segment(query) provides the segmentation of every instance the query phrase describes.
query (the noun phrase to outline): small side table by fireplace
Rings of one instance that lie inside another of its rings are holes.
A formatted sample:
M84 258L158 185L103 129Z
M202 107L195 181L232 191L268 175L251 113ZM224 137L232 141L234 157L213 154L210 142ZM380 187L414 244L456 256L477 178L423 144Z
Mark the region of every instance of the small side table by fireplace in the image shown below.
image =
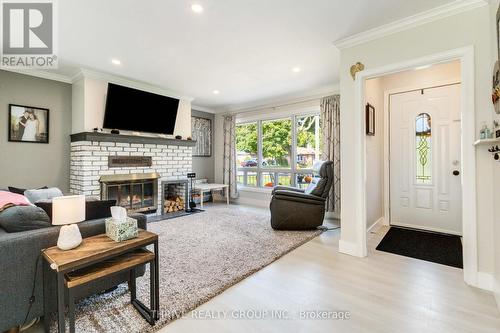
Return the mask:
M226 198L228 206L230 202L229 193L229 185L225 184L215 184L203 183L199 183L194 185L194 191L198 191L200 194L201 203L200 204L202 209L203 207L203 198L204 192L209 192L213 190L225 190Z
M44 264L50 266L57 276L58 333L65 332L65 291L68 290L68 307L70 332L75 332L75 305L74 292L76 288L100 279L104 279L112 275L124 272L129 272L129 282L131 297L131 302L141 315L153 326L159 318L159 284L158 235L141 229L137 238L121 242L116 242L103 234L84 239L81 245L73 250L63 251L55 247L43 250ZM150 304L149 308L136 298L136 268L145 264L150 264ZM48 332L48 297L44 295L44 312L45 331ZM48 295L46 274L51 271L44 266L44 294ZM144 248L149 245L154 245L154 253Z

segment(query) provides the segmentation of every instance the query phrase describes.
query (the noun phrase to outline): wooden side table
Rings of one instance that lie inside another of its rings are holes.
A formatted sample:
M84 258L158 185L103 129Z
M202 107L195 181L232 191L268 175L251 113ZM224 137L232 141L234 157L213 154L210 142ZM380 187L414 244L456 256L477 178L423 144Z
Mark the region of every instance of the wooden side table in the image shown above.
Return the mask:
M131 297L131 302L141 315L152 325L159 319L159 280L158 235L144 230L139 230L138 237L133 239L121 242L115 242L104 234L91 237L84 239L81 245L73 250L63 251L54 246L43 251L44 263L49 266L57 275L58 332L65 332L65 292L67 288L69 302L68 306L70 329L71 333L75 332L75 325L74 308L75 304L74 291L79 287L91 282L108 277L112 275L128 271L130 275L129 282ZM136 281L135 268L146 264L150 264L150 304L149 308L136 298ZM47 302L48 302L46 283L44 282L44 317L45 331L49 332L48 321L49 315ZM148 245L154 245L154 253L143 248ZM45 273L48 269L44 266L44 281L48 281Z

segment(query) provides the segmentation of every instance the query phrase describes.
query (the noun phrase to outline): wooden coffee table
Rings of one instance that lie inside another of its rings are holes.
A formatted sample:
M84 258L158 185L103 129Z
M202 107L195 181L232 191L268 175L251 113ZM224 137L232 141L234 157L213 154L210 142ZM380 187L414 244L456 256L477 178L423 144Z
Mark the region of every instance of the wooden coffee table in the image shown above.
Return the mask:
M44 264L44 315L45 331L49 332L48 321L49 315L47 281L48 266L56 273L57 277L58 332L65 332L65 289L68 289L70 332L75 332L75 324L74 309L75 305L74 292L76 288L100 279L106 278L112 275L124 272L130 272L129 284L131 295L131 302L143 317L152 325L159 319L159 284L158 235L141 229L137 238L121 242L116 242L103 234L84 239L81 245L73 250L63 251L56 247L53 247L43 250ZM146 264L150 264L150 308L146 306L136 298L136 268ZM149 251L144 248L148 245L154 245L154 252Z

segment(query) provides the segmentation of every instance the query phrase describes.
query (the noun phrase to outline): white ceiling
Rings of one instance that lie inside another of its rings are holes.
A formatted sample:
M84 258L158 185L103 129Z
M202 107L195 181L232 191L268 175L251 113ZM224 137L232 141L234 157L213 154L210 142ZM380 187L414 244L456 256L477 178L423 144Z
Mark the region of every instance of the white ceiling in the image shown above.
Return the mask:
M89 68L151 83L194 98L194 104L215 109L225 108L297 93L303 93L333 86L338 83L339 53L331 42L453 1L451 0L198 0L151 0L147 1L127 0L58 0L59 59L63 65L60 72L67 74L79 67ZM205 8L202 14L194 14L189 8L194 1ZM111 65L112 57L121 60L122 66ZM302 69L298 74L291 71L296 65ZM219 90L220 94L214 95L212 90Z

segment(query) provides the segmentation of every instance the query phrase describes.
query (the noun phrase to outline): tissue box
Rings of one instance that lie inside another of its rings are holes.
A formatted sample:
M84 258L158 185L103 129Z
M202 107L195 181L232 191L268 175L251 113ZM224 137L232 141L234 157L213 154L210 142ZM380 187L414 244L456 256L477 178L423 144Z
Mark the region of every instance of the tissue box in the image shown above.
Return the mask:
M138 237L138 229L137 220L129 217L127 217L125 222L118 221L112 218L105 219L106 235L110 238L117 242L119 242Z

